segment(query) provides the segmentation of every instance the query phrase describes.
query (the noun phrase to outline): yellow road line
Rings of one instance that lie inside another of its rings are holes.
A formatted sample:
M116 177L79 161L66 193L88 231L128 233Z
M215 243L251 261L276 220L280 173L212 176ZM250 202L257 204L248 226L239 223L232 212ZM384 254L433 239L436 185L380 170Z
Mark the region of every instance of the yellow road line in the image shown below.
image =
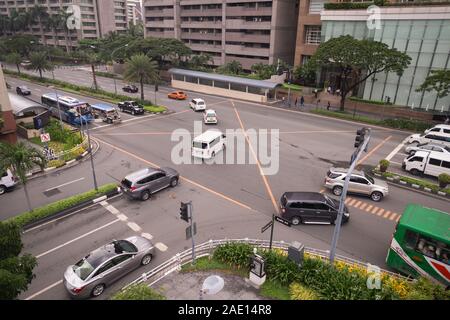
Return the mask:
M397 222L400 220L401 216L402 215L398 215L396 219L394 220Z
M389 216L389 220L394 220L398 215L396 213L392 213L390 217Z
M362 203L362 205L358 208L361 210L362 210L368 205L366 203Z
M358 208L361 204L362 202L361 201L357 201L353 206L353 207Z
M232 104L236 115L239 122L240 126L244 133L247 143L254 158L258 167L259 171L271 200L275 210L275 212L279 214L279 208L272 191L269 184L266 176L265 176L262 168L258 158L248 137L247 133L245 132L245 128L241 119L239 113L236 108L233 101L231 101Z
M387 210L383 216L383 218L387 218L391 213L391 211Z
M392 138L392 136L389 136L382 141L365 155L363 158L358 161L357 165L359 165L361 164L377 150L386 142Z
M348 197L347 197L345 201L345 204L347 204L352 200L354 200L352 198Z
M352 206L356 201L356 199L351 199L351 201L347 204L350 206Z
M370 212L373 214L375 214L378 210L379 208L378 207L374 207L374 209Z
M381 208L380 209L377 213L378 216L381 216L385 210Z
M365 210L367 212L369 212L373 207L373 205L369 205Z

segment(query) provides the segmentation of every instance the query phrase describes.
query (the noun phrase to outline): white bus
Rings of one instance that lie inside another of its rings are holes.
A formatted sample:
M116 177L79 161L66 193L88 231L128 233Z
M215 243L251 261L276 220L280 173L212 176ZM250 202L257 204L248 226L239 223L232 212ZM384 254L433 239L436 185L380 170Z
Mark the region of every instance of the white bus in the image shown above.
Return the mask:
M192 148L192 156L204 159L209 159L214 158L216 154L225 148L225 140L226 136L221 131L215 130L208 130L193 139Z
M417 151L416 153L404 159L402 167L405 170L410 172L415 175L424 174L432 176L437 177L442 173L446 173L450 175L450 155L442 152L430 151Z

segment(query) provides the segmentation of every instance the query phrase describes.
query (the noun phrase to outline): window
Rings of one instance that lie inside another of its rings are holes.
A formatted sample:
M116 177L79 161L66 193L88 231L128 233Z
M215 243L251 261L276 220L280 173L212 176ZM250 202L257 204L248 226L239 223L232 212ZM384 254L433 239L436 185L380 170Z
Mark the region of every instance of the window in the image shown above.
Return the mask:
M126 255L122 255L117 257L112 260L113 264L116 265L117 265L131 258L134 255L128 254L124 254Z
M216 145L218 142L219 144L220 138L221 137L219 137L215 139L211 142L210 143L210 147L212 147Z
M107 271L113 267L114 267L114 263L111 261L108 262L103 266L95 273L94 277L99 275L99 274L103 273Z
M441 166L441 160L436 159L432 158L429 159L429 164L432 165L437 166Z
M165 173L159 172L160 173L155 173L157 174L153 175L152 180L153 181L161 178L165 176Z
M450 162L448 161L442 161L441 167L442 166L444 168L450 169Z
M302 202L302 207L300 208L305 209L314 210L316 209L315 205L317 204L313 203L304 202L303 204Z
M439 132L440 130L440 128L434 128L429 131L431 132Z
M414 250L416 246L418 237L418 234L410 230L407 230L405 233L405 239L404 237L405 245L406 247L410 249Z
M433 151L439 152L443 152L443 149L439 147L427 147L423 149L431 149Z
M410 160L409 158L409 162L423 162L423 157L413 156L415 157L412 157Z
M303 206L301 202L294 202L290 204L290 208L294 208L298 209L303 208Z
M153 176L151 176L144 178L137 182L137 184L143 184L148 183L153 180L152 177Z
M443 129L443 132L449 134L450 134L450 129Z
M365 185L369 184L367 180L363 178L354 176L353 175L350 179L350 181L355 183L362 184L367 184Z
M328 211L329 209L328 205L327 205L323 203L315 203L314 206L315 209L318 210L323 210Z
M320 44L321 36L321 26L305 26L305 43L308 44Z

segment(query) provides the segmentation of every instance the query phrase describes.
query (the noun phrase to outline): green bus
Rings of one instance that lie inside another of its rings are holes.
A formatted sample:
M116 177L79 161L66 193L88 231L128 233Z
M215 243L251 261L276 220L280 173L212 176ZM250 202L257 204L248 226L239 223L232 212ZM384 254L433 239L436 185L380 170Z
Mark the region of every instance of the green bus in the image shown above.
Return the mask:
M439 282L448 287L450 284L450 214L445 212L415 204L409 204L405 209L403 214L396 227L386 260L387 265L400 272L413 277L423 276Z

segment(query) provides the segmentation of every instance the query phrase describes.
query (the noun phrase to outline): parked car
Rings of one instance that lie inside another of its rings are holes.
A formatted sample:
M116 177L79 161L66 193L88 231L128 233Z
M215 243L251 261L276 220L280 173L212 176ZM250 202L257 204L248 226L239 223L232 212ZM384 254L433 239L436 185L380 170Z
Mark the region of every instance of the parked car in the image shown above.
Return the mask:
M126 92L133 93L137 93L139 91L137 86L133 85L127 85L123 87L122 90Z
M206 109L206 104L204 100L200 98L195 98L197 99L192 99L190 102L190 107L195 111L207 110Z
M432 176L437 177L442 173L450 174L450 154L441 152L429 151L422 151L420 150L412 155L407 157L403 160L402 169L412 173L414 175L420 175L424 174Z
M140 236L133 236L123 240L115 240L91 252L75 264L68 267L64 274L63 280L64 286L72 298L87 298L91 296L96 297L101 295L107 286L129 273L141 265L148 265L152 260L154 253L154 247L151 241Z
M138 114L142 114L144 113L144 109L143 106L134 101L126 101L118 103L118 108L123 112L128 112L132 114L133 115Z
M316 192L287 192L282 195L280 202L281 216L286 219L290 220L293 225L297 225L301 223L308 224L334 224L337 218L340 201L331 198L324 194ZM348 222L350 215L347 207L345 205L342 223Z
M430 133L426 134L424 133L422 134L414 134L408 137L406 142L410 144L413 143L423 144L426 143L430 143L442 145L450 146L450 134L440 133Z
M132 173L126 176L121 182L121 188L124 194L133 199L140 199L144 201L148 200L151 195L165 188L177 186L179 178L179 173L174 169L166 167L161 169L147 168Z
M30 95L31 93L30 89L26 86L17 86L16 89L16 93L19 95L25 96L26 95Z
M450 125L448 124L440 124L424 131L424 133L441 133L450 134Z
M216 114L215 110L209 109L205 111L203 115L204 119L204 123L207 124L217 124L218 122L217 118L217 114Z
M382 200L389 192L387 183L381 180L369 176L362 171L358 171L354 170L350 178L347 192L369 196L372 200L377 202ZM332 167L328 171L324 182L324 186L332 191L334 195L341 196L348 169L344 168L336 168Z
M7 191L12 189L16 186L18 182L18 178L13 175L11 171L8 169L0 174L0 195L4 194Z
M176 92L172 92L168 94L168 98L179 100L183 100L187 98L187 96L184 92L180 91L174 91Z
M450 154L450 147L448 146L441 145L430 143L422 143L424 144L419 144L415 146L409 146L405 148L405 152L410 155L411 155L420 150L443 152L449 154Z

